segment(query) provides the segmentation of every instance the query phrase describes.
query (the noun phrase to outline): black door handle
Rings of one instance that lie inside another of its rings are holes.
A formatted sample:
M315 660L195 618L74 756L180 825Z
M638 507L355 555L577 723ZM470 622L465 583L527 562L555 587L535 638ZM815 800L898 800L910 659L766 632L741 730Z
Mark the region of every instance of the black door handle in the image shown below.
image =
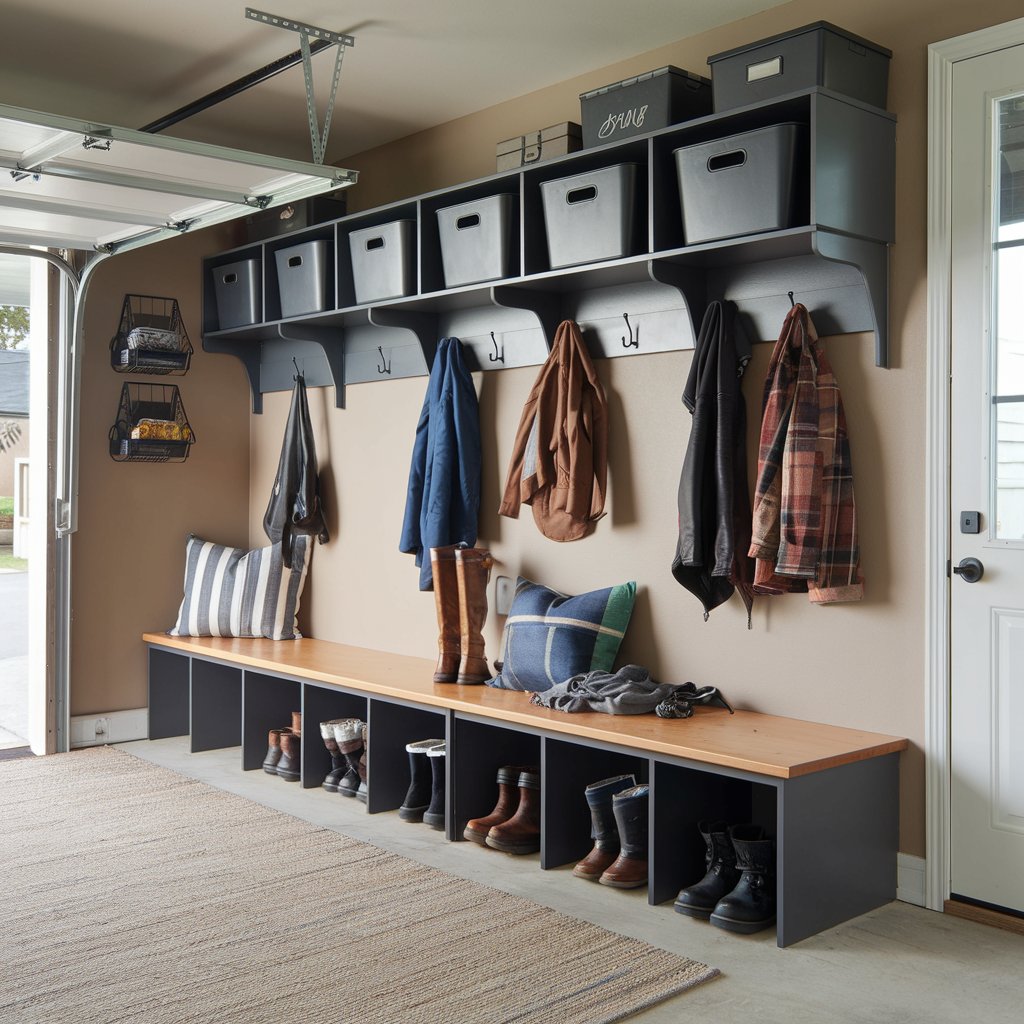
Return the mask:
M959 575L966 583L975 583L982 579L984 572L984 568L983 564L979 559L972 557L968 557L961 560L959 564L952 568L953 573Z

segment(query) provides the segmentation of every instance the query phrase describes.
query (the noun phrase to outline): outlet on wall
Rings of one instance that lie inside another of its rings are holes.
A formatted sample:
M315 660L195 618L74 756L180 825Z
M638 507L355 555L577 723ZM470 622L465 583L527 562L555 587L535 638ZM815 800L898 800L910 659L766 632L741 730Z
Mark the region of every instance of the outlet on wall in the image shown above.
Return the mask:
M513 579L506 576L497 576L495 584L495 610L498 615L507 616L511 608L515 588Z

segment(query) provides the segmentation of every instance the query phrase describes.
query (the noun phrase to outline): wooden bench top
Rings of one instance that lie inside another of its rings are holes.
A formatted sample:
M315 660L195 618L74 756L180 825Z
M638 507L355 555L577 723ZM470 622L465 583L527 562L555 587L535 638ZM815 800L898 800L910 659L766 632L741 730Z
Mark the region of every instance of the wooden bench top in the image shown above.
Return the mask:
M259 638L184 638L149 632L142 637L150 645L273 674L281 674L366 693L409 700L424 705L470 713L500 721L536 727L572 738L589 739L784 779L903 750L909 745L905 738L746 711L729 714L723 709L699 707L691 719L661 719L654 715L617 716L597 712L565 713L531 705L527 693L476 686L432 683L434 660L393 654L309 638L292 641L275 641Z

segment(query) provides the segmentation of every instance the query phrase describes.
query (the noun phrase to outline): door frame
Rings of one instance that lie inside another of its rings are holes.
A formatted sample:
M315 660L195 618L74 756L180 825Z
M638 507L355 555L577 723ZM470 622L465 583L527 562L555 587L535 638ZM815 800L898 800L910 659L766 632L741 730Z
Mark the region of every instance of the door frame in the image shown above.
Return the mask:
M950 783L951 761L950 710L951 687L950 656L951 597L949 569L951 525L951 399L950 376L951 357L952 197L952 77L955 63L1024 43L1024 18L929 45L929 80L927 304L926 550L925 669L926 838L925 905L940 912L950 894Z

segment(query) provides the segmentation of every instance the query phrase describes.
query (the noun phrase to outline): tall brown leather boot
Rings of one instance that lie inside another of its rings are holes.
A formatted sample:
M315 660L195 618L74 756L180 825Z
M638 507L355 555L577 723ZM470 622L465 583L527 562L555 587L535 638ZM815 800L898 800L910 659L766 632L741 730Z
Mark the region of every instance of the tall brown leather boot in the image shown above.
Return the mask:
M474 548L456 548L455 555L459 589L459 598L461 658L456 681L460 684L480 684L492 677L486 661L482 631L487 615L487 586L493 561L490 551Z
M507 821L514 815L518 807L519 799L518 780L523 768L519 766L502 766L497 772L497 781L499 793L497 802L491 813L486 816L469 820L464 831L464 838L482 845L486 845L487 836L491 828Z
M486 846L508 853L519 855L536 852L540 847L540 773L538 768L523 769L518 779L519 789L519 804L515 814L507 821L491 828L486 839Z
M431 548L430 553L434 592L439 632L438 640L439 656L433 679L434 683L452 683L457 681L461 653L460 636L459 582L456 566L456 544L443 547Z

